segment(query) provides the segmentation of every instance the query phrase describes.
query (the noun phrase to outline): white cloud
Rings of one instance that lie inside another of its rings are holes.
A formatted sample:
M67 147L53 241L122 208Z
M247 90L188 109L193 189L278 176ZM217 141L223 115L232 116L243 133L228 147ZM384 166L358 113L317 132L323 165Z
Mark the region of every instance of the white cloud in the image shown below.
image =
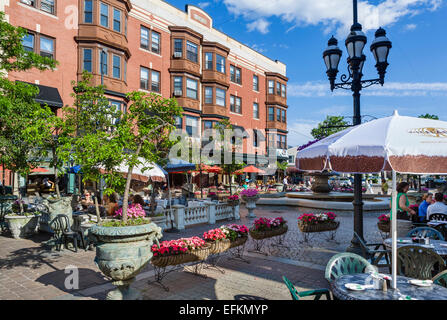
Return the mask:
M242 16L247 19L264 19L274 16L279 17L284 21L294 24L293 28L297 26L316 25L322 25L326 33L337 31L338 36L346 36L352 23L352 2L345 0L319 0L315 1L303 0L223 0L230 12ZM403 17L409 15L415 15L425 10L433 11L439 8L443 0L382 0L378 3L372 4L370 0L363 0L358 2L359 21L362 25L364 30L376 29L380 26L386 26L394 23Z
M198 5L201 9L204 9L208 7L211 3L209 2L199 2Z
M362 95L369 96L387 96L391 97L414 96L447 96L447 82L421 83L391 82L385 82L383 87L378 86L367 88L362 90ZM336 90L332 93L329 86L329 82L307 82L303 84L290 83L288 86L288 97L316 97L339 96L347 96L351 95L351 91L340 90Z
M298 146L306 143L314 139L311 134L311 130L317 126L320 121L316 120L302 119L293 119L292 121L289 117L288 124L288 131L289 131L287 139L288 139L288 145L294 146Z
M247 24L247 28L249 32L256 30L263 34L267 34L269 30L268 29L268 28L270 24L269 22L262 18L260 19L259 19Z
M415 30L417 27L417 25L415 24L407 24L406 26L405 24L404 30L409 31Z

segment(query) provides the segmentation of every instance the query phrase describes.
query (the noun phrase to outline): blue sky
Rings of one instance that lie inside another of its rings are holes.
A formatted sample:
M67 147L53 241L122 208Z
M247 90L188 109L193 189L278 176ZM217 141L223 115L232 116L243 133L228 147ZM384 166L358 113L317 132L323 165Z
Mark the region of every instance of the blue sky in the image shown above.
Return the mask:
M332 34L339 40L339 46L343 51L339 75L346 70L346 60L347 54L344 43L352 21L352 0L200 0L196 1L168 0L166 1L183 10L186 4L192 4L201 7L214 18L214 27L259 51L270 58L279 60L287 64L288 88L288 145L299 145L311 140L310 130L328 115L353 116L352 97L350 91L340 90L330 91L322 56L328 40ZM359 20L369 40L364 51L367 57L364 70L364 79L377 78L374 59L369 49L376 29L381 26L387 31L387 35L393 45L389 58L390 65L387 71L384 87L376 86L362 90L361 107L361 114L380 118L391 114L395 108L401 115L414 116L427 113L438 115L441 120L447 121L447 43L445 35L447 28L447 0L359 0Z

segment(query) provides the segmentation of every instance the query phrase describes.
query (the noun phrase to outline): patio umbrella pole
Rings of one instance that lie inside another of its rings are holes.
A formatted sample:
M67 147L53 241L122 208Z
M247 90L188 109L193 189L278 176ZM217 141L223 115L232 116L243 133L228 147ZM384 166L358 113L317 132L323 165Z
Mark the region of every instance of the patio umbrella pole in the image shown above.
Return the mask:
M171 229L166 229L165 232L171 232L176 233L180 231L178 229L174 227L172 217L173 216L172 211L171 189L170 185L169 176L169 172L167 175L168 193L169 191L168 199L169 197L169 213L170 219L169 219L171 223Z
M396 171L392 169L392 213L391 222L392 244L392 258L391 256L392 262L392 288L397 289L397 205L396 176Z

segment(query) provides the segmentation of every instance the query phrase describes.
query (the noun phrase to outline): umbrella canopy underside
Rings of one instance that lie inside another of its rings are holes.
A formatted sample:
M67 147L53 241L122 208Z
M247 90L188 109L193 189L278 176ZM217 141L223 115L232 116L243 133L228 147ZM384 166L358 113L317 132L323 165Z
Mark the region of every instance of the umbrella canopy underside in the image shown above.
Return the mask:
M329 169L343 173L374 173L393 170L397 172L408 174L447 174L447 122L436 120L399 116L396 112L393 116L379 119L357 126L346 129L328 137L298 152L296 159L296 167L301 170L308 171L321 171Z

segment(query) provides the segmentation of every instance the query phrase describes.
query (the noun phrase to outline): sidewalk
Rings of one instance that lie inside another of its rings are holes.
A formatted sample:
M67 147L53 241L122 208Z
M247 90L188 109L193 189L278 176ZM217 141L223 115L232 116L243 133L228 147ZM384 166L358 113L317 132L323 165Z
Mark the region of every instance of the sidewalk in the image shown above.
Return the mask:
M290 299L290 295L282 279L283 274L296 284L298 290L328 287L324 275L324 268L331 256L346 249L352 236L352 218L350 214L339 214L340 227L335 236L335 241L327 239L327 235L319 235L311 239L310 243L304 243L296 224L296 219L299 215L296 209L278 207L272 208L261 207L255 211L258 216L282 216L288 221L289 229L284 242L289 248L272 247L268 257L254 253L247 253L246 257L251 263L221 258L219 265L226 272L223 274L213 269L203 269L208 278L203 278L184 271L168 273L163 283L171 289L167 292L157 284L147 284L154 280L152 267L149 263L132 285L142 291L144 299ZM48 239L48 234L39 234L30 239L15 240L4 235L0 236L0 299L105 299L107 292L114 287L102 274L94 263L95 252L79 250L77 254L69 250L51 252L41 247L40 243ZM212 225L201 225L188 228L179 233L164 233L164 240L196 235L201 236L203 232L227 223L228 221ZM64 284L67 274L63 271L71 264L79 269L79 290L66 290ZM365 218L365 238L369 241L381 240L375 225L378 214L367 214ZM238 223L250 226L254 223L246 218L246 209L241 209L242 219ZM254 244L249 240L245 248L250 250Z

